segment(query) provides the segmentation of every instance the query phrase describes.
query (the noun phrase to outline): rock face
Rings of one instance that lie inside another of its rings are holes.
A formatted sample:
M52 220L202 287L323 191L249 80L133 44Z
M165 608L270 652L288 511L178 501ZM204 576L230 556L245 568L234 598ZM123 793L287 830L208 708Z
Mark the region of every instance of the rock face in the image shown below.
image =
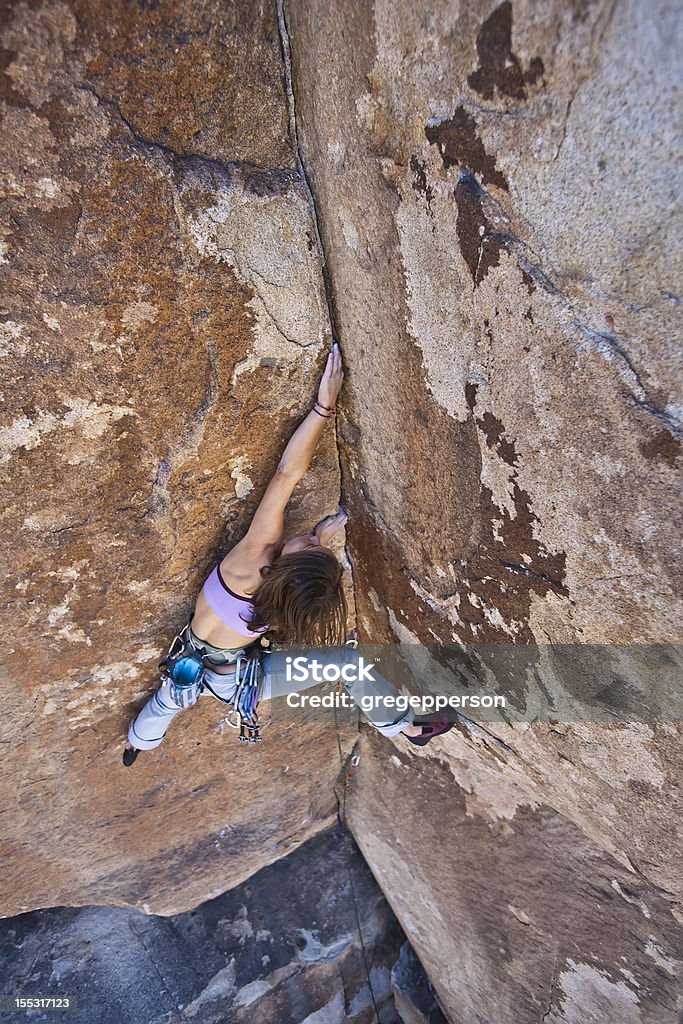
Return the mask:
M402 635L400 626L423 639L475 641L634 642L677 640L681 605L670 541L677 518L675 465L680 437L674 334L677 322L674 172L667 141L673 113L668 81L675 77L669 6L628 3L536 4L436 3L427 15L417 4L298 4L288 3L300 145L314 191L351 375L342 440L348 501L355 503L350 527L360 622L368 634Z
M6 836L4 913L55 903L111 902L173 914L235 884L330 822L339 763L333 724L309 730L280 722L250 757L220 733L220 709L208 703L181 717L163 748L125 775L118 764L127 717L153 687L159 652L188 615L202 578L221 550L244 531L287 436L312 395L329 332L323 269L348 370L338 444L330 432L293 507L292 527L332 510L341 491L351 519L348 543L360 635L371 641L525 645L543 662L543 644L642 644L678 641L681 591L672 540L681 529L676 489L681 430L674 347L679 226L673 165L674 11L664 0L579 0L407 3L284 0L272 6L45 4L9 6L2 33L3 173L7 188L2 240L2 459L6 693L7 790L15 806ZM468 722L422 751L366 734L346 806L358 843L454 1021L669 1022L675 1009L681 884L676 795L681 745L676 722L534 722L532 697L505 722ZM341 737L342 758L356 737L349 727Z
M148 917L134 910L100 907L39 911L0 923L0 961L7 991L44 991L77 1001L69 1016L72 1024L90 1024L95 1018L113 1024L180 1024L189 1020L197 1024L304 1024L369 1024L374 1018L373 995L384 1024L402 1024L394 1010L391 980L411 952L400 927L348 833L341 837L335 832L318 836L275 864L260 871L246 883L190 912L169 918ZM399 971L402 982L425 989L424 973L414 955L410 977ZM33 1011L31 1020L49 1023L52 1014ZM363 931L362 951L353 897ZM18 1013L5 1018L12 1024L26 1014Z
M330 822L339 759L333 726L306 733L275 725L263 749L246 752L229 731L221 734L222 707L212 702L175 723L164 746L126 773L119 765L126 721L156 684L158 659L187 618L205 575L218 555L243 533L284 445L315 393L329 328L308 198L292 154L275 11L263 6L124 5L46 3L6 6L2 34L2 273L0 477L2 484L4 738L7 745L4 804L12 807L12 824L4 828L3 914L70 902L145 905L162 914L188 908L242 879ZM310 523L337 508L340 471L331 427L295 500L290 527Z
M549 802L523 795L518 780L524 783L524 763L512 754L504 759L454 732L419 752L404 742L388 757L385 743L367 734L361 746L361 761L348 802L350 827L431 979L450 1021L525 1021L581 1022L590 1021L666 1022L676 1019L680 972L680 919L670 893L649 881L643 870L628 869L564 814L559 814Z
M676 485L681 433L676 348L678 258L675 171L671 151L676 65L672 9L666 3L435 3L287 2L300 152L312 183L350 377L340 442L360 636L409 643L628 644L679 640L680 590L672 540L681 530ZM531 724L532 700L506 723L467 724L412 757L399 739L395 758L371 736L365 737L349 816L361 848L424 962L453 1020L669 1020L675 1003L675 935L683 886L675 827L681 744L677 725L649 722ZM602 928L609 919L614 933L632 938L614 945Z

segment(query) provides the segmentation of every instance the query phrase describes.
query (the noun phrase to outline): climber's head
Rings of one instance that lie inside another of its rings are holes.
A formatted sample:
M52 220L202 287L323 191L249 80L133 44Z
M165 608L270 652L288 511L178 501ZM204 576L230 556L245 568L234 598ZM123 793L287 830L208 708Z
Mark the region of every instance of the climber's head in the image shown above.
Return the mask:
M255 630L269 626L278 640L289 643L342 645L345 641L347 609L342 580L343 568L330 548L321 545L316 534L303 534L290 538L272 564L261 569L263 579L252 599L254 614L250 622L250 629Z

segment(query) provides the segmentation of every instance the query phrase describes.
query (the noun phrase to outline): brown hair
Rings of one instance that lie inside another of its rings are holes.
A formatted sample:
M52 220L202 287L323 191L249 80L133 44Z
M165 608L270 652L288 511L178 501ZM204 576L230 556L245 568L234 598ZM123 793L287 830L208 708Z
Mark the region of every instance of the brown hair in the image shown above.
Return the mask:
M287 643L342 645L346 638L347 606L342 582L343 568L334 555L322 550L311 549L280 556L271 565L260 568L263 580L251 598L254 611L248 627L253 631L269 627L276 641Z

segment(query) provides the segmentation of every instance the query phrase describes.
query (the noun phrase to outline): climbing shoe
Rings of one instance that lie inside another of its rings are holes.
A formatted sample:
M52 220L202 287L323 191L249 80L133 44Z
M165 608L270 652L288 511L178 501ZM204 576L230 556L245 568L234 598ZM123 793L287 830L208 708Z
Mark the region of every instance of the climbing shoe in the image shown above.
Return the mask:
M140 751L136 749L130 749L126 747L123 753L123 764L127 767L132 766L136 759Z
M415 722L415 724L422 726L422 735L413 737L403 733L402 735L412 743L416 745L423 746L436 736L445 734L452 728L454 723L446 720L430 720L432 721Z

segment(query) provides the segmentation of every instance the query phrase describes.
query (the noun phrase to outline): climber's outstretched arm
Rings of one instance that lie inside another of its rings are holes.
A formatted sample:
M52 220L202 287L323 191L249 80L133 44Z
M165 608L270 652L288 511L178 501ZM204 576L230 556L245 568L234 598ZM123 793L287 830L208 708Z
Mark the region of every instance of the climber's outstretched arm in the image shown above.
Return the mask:
M282 536L284 528L284 513L295 486L305 475L327 418L332 418L332 414L325 411L334 409L343 379L342 359L338 346L335 342L328 358L318 391L318 401L291 437L280 460L275 474L271 480L257 509L244 541L248 544L263 546L277 543ZM315 411L316 406L321 412Z

